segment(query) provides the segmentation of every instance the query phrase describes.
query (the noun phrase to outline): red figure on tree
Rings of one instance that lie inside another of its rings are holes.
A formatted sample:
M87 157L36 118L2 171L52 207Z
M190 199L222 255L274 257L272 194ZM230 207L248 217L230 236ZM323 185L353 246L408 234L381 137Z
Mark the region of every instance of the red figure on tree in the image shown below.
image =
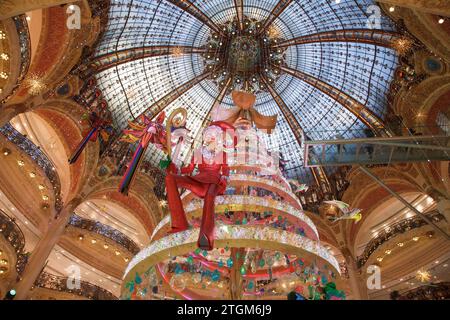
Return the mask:
M217 195L224 194L229 178L229 168L227 162L227 151L231 149L227 143L231 137L232 152L236 143L234 135L234 127L226 122L218 121L213 123L203 131L203 146L196 150L191 162L189 165L180 169L171 163L167 169L166 182L168 205L171 214L172 228L171 233L175 233L187 230L189 226L183 207L178 188L183 188L188 189L196 195L204 200L203 212L198 243L199 248L205 250L212 250L214 246L214 231L215 223L214 218L215 210L215 199ZM198 174L192 175L196 165L198 169Z

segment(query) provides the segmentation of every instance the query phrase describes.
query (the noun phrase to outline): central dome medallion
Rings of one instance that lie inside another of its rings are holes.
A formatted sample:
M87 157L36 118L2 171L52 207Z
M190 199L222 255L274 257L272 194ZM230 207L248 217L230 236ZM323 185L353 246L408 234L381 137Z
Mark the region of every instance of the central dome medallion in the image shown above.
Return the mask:
M208 52L203 55L206 68L213 71L211 78L214 80L221 90L226 86L229 94L233 90L245 90L254 93L261 91L266 91L265 81L272 84L280 77L280 69L273 67L281 64L285 59L285 49L273 48L277 43L283 40L279 37L279 33L274 26L263 31L262 23L254 19L246 18L240 28L236 19L221 25L222 34L212 33L209 37L207 43Z
M258 68L262 65L260 43L255 37L251 36L236 36L231 39L229 48L227 65L230 71L236 73L251 74L255 74L258 72Z

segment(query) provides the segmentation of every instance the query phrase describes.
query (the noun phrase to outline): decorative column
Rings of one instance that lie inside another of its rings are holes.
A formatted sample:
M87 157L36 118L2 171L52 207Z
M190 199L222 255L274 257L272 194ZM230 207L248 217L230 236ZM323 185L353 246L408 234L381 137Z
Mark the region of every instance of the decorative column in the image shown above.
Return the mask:
M31 288L35 282L44 267L47 260L51 252L63 234L71 215L76 207L83 201L78 197L73 199L68 203L65 206L62 210L58 218L52 221L46 233L40 240L33 252L32 252L28 263L20 281L16 283L14 288L17 293L15 299L20 300L26 299L29 293Z
M353 294L354 300L368 300L367 287L365 282L365 278L359 272L355 260L347 248L342 250L347 267L349 277L350 287Z

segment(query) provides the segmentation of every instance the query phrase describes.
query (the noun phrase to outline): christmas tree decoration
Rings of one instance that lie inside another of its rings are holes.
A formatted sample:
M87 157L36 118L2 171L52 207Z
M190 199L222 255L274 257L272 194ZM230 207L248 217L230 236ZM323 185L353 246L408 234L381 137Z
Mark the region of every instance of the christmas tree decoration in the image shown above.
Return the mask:
M205 215L205 205L212 204L200 190L214 175L210 172L206 178L195 180L196 175L191 175L196 163L192 161L188 171L182 169L180 174L174 165L170 163L168 174L182 184L169 187L168 208L170 213L156 227L151 244L135 257L128 267L126 274L137 268L149 265L171 265L159 276L163 279L170 279L168 285L183 297L212 298L204 295L206 291L217 289L222 280L231 288L228 294L214 296L219 299L244 295L248 297L270 296L291 290L294 285L306 281L311 288L310 299L322 298L318 288L326 284L327 279L321 276L321 272L327 268L340 272L339 264L329 251L320 244L317 229L309 217L304 213L297 197L293 192L289 183L281 178L283 174L276 168L271 169L267 164L274 160L267 154L258 161L247 164L245 169L240 168L244 165L238 162L239 158L248 159L250 154L266 147L256 131L244 118L229 127L236 136L246 138L238 139L234 149L237 154L227 162L227 183L223 184L221 193L215 193L213 206L207 208L214 213L215 221L207 218L212 227L205 233L207 248L202 245L201 239ZM179 257L173 257L172 263L161 259L165 252L170 252L175 249ZM252 173L260 170L270 170L270 178ZM264 191L263 195L247 191L256 185ZM183 195L178 195L178 186L183 186L187 189ZM283 201L278 200L279 194L283 194ZM256 145L251 145L248 141L256 141ZM243 281L236 285L239 276ZM298 228L302 230L303 234L297 233ZM170 224L173 228L165 231ZM150 293L146 298L152 298Z

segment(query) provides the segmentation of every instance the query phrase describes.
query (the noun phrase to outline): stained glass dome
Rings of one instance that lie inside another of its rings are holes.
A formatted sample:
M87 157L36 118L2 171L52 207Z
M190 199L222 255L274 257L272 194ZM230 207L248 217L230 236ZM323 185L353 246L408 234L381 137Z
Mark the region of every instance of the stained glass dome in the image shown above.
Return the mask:
M260 84L254 90L257 96L256 110L266 115L278 114L277 131L263 137L270 149L278 148L287 162L286 171L288 176L310 182L309 170L303 167L303 146L300 138L317 140L333 138L338 134L347 139L361 136L365 129L372 129L370 119L384 119L387 111L386 96L398 62L397 51L381 43L395 33L395 25L384 15L377 16L373 1L365 0L332 1L328 0L303 1L253 0L238 1L228 0L196 0L186 1L164 0L111 0L109 24L96 53L98 66L97 81L112 112L115 124L122 129L127 126L127 121L135 119L144 112L154 115L165 109L167 113L181 106L188 110L190 136L194 139L206 124L211 110L216 103L232 106L231 97L224 87L242 88L248 82L225 69L220 47L235 43L228 37L245 34L250 39L248 43L269 42L267 48L262 44L262 53L254 52L248 55L250 65L242 69L248 70L255 63L261 64L255 76ZM151 147L148 156L156 164L164 155ZM355 113L355 105L369 115L370 120ZM371 24L374 12L379 21ZM219 62L213 67L207 60ZM211 44L216 36L216 45Z

